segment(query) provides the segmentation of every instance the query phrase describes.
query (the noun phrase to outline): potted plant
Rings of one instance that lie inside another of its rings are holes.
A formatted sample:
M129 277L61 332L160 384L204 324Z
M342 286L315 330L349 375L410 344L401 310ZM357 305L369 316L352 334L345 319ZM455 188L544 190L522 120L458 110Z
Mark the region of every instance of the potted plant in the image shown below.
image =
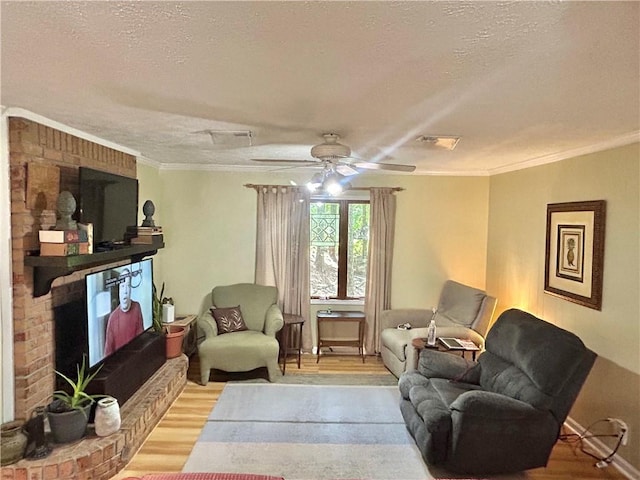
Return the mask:
M154 283L153 288L153 327L155 331L165 336L166 346L166 359L174 358L182 354L182 349L185 327L177 325L169 325L163 323L163 304L169 304L173 305L173 300L170 296L169 298L163 296L165 284L163 283L159 297L157 294L157 290Z
M101 366L93 374L88 374L88 368L86 364L86 357L83 357L82 365L77 365L77 379L73 380L62 373L56 370L56 374L66 381L70 387L70 392L63 390L56 390L53 394L53 400L47 407L47 415L53 436L56 443L67 443L78 440L85 435L90 413L91 407L95 400L106 395L91 395L86 393L87 386L100 370Z

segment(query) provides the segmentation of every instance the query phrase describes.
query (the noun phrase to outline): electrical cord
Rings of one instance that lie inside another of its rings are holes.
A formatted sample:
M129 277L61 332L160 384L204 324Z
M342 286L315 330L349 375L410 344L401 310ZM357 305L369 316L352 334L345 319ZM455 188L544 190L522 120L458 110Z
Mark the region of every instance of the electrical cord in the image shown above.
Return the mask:
M564 433L559 435L558 439L566 443L579 444L581 451L587 455L593 458L597 461L593 466L600 468L606 467L611 463L619 448L624 442L625 444L627 428L625 423L617 419L606 418L598 420L594 422L586 428L579 434L575 433L569 434ZM585 449L584 440L594 438L617 438L617 442L608 455L604 457L600 457ZM598 434L594 433L588 434L594 426L602 422L614 422L619 428L618 433L612 434Z

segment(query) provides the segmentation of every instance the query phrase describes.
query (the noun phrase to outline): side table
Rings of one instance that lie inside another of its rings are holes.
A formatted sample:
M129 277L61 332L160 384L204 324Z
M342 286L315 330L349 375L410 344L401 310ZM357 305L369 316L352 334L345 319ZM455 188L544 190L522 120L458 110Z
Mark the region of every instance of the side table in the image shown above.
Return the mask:
M455 349L449 349L438 340L437 339L435 345L431 346L427 344L427 339L419 337L412 339L411 344L417 351L416 361L419 361L420 350L427 349L431 349L439 351L453 353L457 352L461 352L461 355L464 359L466 351L472 351L472 360L475 361L476 359L476 350ZM417 365L414 366L417 368Z
M164 323L162 325L169 326L175 325L185 327L186 330L183 341L183 351L188 357L195 353L197 346L197 329L195 323L198 315L192 314L185 314L181 315L177 315L173 323Z
M364 312L358 311L333 311L321 310L317 312L318 332L318 341L317 364L319 361L322 347L341 346L348 346L357 347L359 355L361 355L363 364L365 363L364 348L364 339L365 317ZM358 322L358 337L353 339L333 338L323 337L322 326L324 322Z
M302 316L291 314L283 314L284 324L281 333L281 349L280 354L282 361L282 371L284 376L286 369L287 357L291 351L295 352L297 356L297 363L298 369L300 369L301 361L302 339L302 330L304 322L304 318ZM294 340L294 344L291 348L289 342L292 335L292 327L294 327L297 326Z

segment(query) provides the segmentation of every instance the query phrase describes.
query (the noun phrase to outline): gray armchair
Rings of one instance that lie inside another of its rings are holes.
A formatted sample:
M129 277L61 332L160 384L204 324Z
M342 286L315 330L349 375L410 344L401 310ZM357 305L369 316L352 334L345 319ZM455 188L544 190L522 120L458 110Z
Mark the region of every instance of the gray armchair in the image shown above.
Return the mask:
M496 299L488 295L483 291L448 279L443 286L434 319L437 327L437 336L460 338L471 340L482 348L484 347L484 336L488 328L496 306ZM427 327L433 315L432 310L422 309L393 309L381 312L381 355L385 366L398 378L406 370L415 368L417 361L417 354L411 343L414 338L427 337ZM413 326L410 330L398 330L397 325L409 323Z
M565 420L596 359L596 354L586 348L577 336L520 310L513 309L503 312L486 336L486 349L475 363L445 352L424 349L420 355L418 369L406 372L400 377L401 411L408 429L427 463L441 466L450 471L475 475L510 473L545 466Z
M231 372L245 372L261 367L267 367L270 381L274 381L280 374L278 362L279 344L275 335L283 326L283 315L277 304L277 287L249 284L237 284L228 286L219 286L214 288L211 295L213 306L217 308L229 308L239 306L247 329L223 334L219 334L218 325L209 309L198 318L199 336L206 337L198 346L201 380L202 385L208 384L211 368Z

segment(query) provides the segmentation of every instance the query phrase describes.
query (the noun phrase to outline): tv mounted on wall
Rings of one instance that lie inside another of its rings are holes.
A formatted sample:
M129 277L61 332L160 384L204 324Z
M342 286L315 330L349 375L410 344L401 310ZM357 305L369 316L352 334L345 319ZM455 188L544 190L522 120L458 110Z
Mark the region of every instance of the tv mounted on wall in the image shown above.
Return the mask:
M153 264L150 258L129 264L103 270L86 275L85 280L85 294L83 299L62 305L54 309L56 336L56 369L66 375L75 376L76 364L81 364L83 356L87 357L90 367L94 367L152 327L153 277ZM130 286L131 312L130 317L139 312L142 318L140 327L127 327L128 316L120 313L120 290L123 294ZM109 346L107 342L107 331L110 318L115 311L114 318L119 317L119 324L114 323L111 328L118 338Z
M128 226L137 225L138 209L138 183L136 179L83 167L79 168L79 219L81 223L93 223L93 238L95 250L110 250L116 245L124 243L125 234Z

